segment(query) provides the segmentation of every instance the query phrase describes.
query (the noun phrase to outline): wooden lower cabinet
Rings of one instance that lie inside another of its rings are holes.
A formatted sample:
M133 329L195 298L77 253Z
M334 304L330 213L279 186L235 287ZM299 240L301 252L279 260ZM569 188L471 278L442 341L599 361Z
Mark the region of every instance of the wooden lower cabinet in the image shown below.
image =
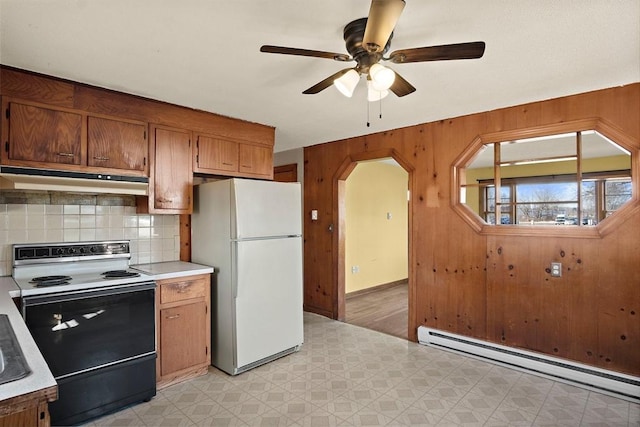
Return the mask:
M210 275L198 275L156 281L158 285L157 300L157 333L158 347L157 376L158 388L162 388L206 373L211 360L210 349Z
M57 398L57 386L52 386L47 388L38 390L31 393L26 394L7 399L0 402L0 427L50 427L50 416L48 408L48 402L54 402ZM10 386L10 384L4 386Z

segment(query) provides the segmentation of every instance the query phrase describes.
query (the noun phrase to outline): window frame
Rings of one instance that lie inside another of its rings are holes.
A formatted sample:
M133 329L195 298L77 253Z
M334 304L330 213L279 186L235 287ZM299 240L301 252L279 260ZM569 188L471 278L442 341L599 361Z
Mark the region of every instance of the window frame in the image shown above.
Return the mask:
M536 127L487 133L476 136L454 162L451 168L452 179L451 184L451 206L455 212L477 232L481 234L492 235L551 236L562 236L592 238L600 238L608 234L621 223L632 216L634 210L640 208L638 183L640 179L640 165L638 150L640 143L603 119L593 118ZM580 227L557 227L553 225L519 225L505 224L499 225L489 224L485 221L467 205L461 202L461 183L465 182L465 167L471 163L480 149L489 144L494 144L505 141L541 137L557 134L580 132L594 130L613 141L631 154L631 172L632 194L631 199L620 208L600 222L596 226Z

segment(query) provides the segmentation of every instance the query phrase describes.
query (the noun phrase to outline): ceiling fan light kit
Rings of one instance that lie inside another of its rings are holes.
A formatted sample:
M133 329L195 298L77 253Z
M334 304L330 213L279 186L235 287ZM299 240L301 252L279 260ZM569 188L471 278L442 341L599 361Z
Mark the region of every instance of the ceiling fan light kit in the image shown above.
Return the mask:
M305 90L302 94L315 94L333 85L348 98L352 96L362 74L367 75L367 97L368 101L382 99L391 91L399 98L415 92L416 88L395 71L380 64L381 60L398 64L446 60L475 59L483 57L486 44L482 41L396 50L385 57L388 52L396 25L405 6L405 0L372 0L368 17L355 20L347 24L344 28L343 35L349 55L338 53L268 45L262 45L261 52L331 59L340 62L356 61L356 67L341 70Z
M393 83L395 79L395 75L394 71L378 63L372 65L369 69L369 75L371 79L372 84L375 89L380 91L389 89Z
M333 84L338 90L342 94L347 97L352 97L354 91L360 79L360 75L355 69L351 69L344 74L340 77L334 80Z
M375 88L371 79L367 79L367 101L372 102L379 101L386 97L389 94L389 90L380 90Z

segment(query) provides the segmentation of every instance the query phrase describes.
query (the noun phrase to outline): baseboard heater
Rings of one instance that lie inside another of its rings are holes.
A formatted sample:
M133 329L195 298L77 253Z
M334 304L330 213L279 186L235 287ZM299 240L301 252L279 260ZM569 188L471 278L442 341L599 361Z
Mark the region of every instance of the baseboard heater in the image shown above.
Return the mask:
M640 402L640 377L636 377L565 360L537 353L496 344L422 326L418 328L418 343L454 352L478 359L527 372L533 374L617 397L634 402Z

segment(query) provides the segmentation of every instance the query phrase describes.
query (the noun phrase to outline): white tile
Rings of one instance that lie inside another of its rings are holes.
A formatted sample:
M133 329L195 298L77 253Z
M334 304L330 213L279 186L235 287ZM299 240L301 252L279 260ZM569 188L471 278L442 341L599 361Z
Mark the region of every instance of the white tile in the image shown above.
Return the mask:
M44 229L40 229L32 228L34 229L29 229L27 232L27 241L31 243L37 243L46 241L46 230Z
M141 227L150 227L151 225L151 217L150 215L142 214L141 215L137 215L138 221L138 226Z
M56 229L46 229L45 232L45 239L42 241L49 242L60 242L64 241L64 231L61 227Z
M122 215L117 214L113 214L108 217L109 219L109 227L112 228L123 228L124 226L124 216Z
M80 227L80 215L72 214L68 214L70 215L65 214L63 218L63 228L66 229L79 229Z
M122 228L109 228L109 239L115 240L119 240L124 239L124 229Z
M36 229L41 230L45 228L45 218L44 214L33 214L29 213L31 214L27 214L27 223L26 225L28 229Z
M123 206L110 206L110 213L113 215L120 215L120 216L124 215L124 213L125 211Z
M123 218L123 223L125 228L137 228L138 226L138 217L135 215L124 215Z
M88 229L80 229L80 241L91 241L96 240L96 229L94 228L90 228Z
M33 204L28 204L26 207L28 216L29 215L44 215L45 213L45 206L47 205Z
M75 228L77 229L64 229L63 232L63 241L68 242L72 242L81 240L80 239L80 229Z
M109 240L110 238L110 230L107 228L96 228L95 233L96 231L96 240Z
M7 213L10 215L22 215L22 216L26 215L27 211L27 205L25 204L8 204L7 207Z
M64 205L63 210L64 214L67 215L79 215L80 213L80 206L78 205Z
M8 242L13 243L23 243L27 242L28 237L26 229L10 229L12 230L8 230L8 234L7 238Z
M123 231L123 238L126 239L138 239L138 229L136 228L124 228Z
M63 222L64 217L63 215L51 214L45 216L45 227L47 230L54 229L63 229L64 227L64 220Z
M105 215L96 215L95 218L95 227L99 229L102 228L109 228L110 224L109 217Z
M62 205L45 205L45 214L48 215L50 214L55 215L62 215L64 212L64 206Z
M81 205L80 208L80 214L83 215L95 215L96 213L96 206L94 205Z
M8 217L7 229L11 230L14 229L26 229L27 225L27 219L26 214L9 214Z
M80 228L83 229L95 229L96 227L96 216L94 215L80 215Z
M151 237L151 232L150 228L146 227L141 227L139 228L138 229L138 238L141 239L150 239Z
M95 211L96 215L109 215L110 213L110 206L105 206L97 205Z

